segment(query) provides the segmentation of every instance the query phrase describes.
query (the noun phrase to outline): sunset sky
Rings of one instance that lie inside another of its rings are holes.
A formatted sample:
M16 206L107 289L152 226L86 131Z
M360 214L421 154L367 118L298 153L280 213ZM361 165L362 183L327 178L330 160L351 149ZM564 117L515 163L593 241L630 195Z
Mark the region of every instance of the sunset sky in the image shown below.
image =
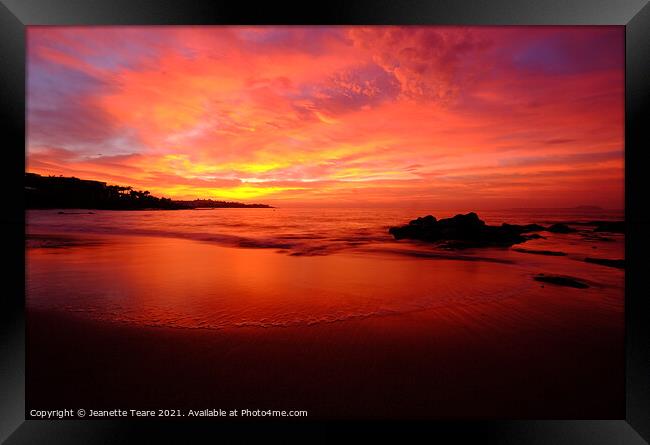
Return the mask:
M149 191L155 195L182 199L206 198L268 203L279 206L465 206L471 209L513 207L562 207L587 204L618 209L623 208L624 146L624 27L28 27L28 108L27 171L99 180Z

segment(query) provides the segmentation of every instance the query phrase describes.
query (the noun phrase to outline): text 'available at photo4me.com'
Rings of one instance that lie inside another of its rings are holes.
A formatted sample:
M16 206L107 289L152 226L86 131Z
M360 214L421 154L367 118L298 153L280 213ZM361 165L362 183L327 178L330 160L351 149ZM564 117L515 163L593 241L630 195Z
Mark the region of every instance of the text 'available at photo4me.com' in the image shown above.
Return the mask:
M308 410L249 409L221 409L217 408L205 409L159 409L155 410L125 409L76 409L64 408L66 409L46 410L31 409L27 414L29 419L46 419L51 420L55 419L108 418L171 418L175 417L194 418L245 418L298 417L308 417Z

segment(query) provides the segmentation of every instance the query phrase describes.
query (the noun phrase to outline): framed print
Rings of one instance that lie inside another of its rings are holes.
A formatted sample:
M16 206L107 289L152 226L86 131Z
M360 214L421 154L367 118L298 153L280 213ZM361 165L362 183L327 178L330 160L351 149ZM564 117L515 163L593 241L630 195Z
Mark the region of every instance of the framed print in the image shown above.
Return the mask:
M317 11L274 4L258 8L228 3L62 2L2 0L2 108L5 136L4 284L1 437L7 444L105 442L184 439L189 432L248 434L305 434L344 427L377 433L413 430L443 438L518 443L648 443L650 388L647 282L648 208L644 205L646 126L650 7L644 2L409 2L405 6L383 2L329 3Z

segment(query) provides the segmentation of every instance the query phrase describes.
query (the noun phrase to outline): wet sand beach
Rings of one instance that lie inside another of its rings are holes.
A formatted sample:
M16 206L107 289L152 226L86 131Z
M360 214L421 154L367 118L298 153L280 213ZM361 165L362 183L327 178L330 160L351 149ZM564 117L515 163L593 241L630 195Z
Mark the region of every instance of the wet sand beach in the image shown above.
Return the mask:
M250 409L308 410L311 418L611 418L621 417L624 407L623 270L580 261L571 237L562 257L529 254L507 249L471 249L461 252L427 252L413 243L363 245L330 255L293 255L285 250L230 247L203 240L121 234L32 233L27 266L28 315L27 398L30 408L81 406L89 408ZM569 272L589 284L589 288L572 288L534 281L537 273L560 274ZM552 242L547 239L532 247L546 248Z
M616 316L587 312L578 305L566 305L560 302L520 301L512 300L481 305L449 307L391 317L363 319L308 327L272 328L233 328L219 331L179 328L140 327L130 324L93 321L49 312L28 311L27 399L31 408L78 406L111 409L118 407L184 409L307 409L313 418L617 418L624 409L623 334Z

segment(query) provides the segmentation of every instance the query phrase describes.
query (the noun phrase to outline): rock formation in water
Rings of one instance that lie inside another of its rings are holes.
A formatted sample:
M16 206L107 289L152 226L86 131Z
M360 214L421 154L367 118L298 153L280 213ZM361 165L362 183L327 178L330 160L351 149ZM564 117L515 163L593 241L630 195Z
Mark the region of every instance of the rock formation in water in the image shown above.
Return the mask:
M552 225L548 228L546 230L553 233L560 233L564 234L569 233L577 231L576 230L563 223L557 223Z
M520 248L513 248L512 250L516 251L516 252L532 254L551 256L567 256L566 252L557 251L543 250L526 249Z
M393 235L396 240L405 239L411 239L429 242L439 242L445 247L453 248L476 247L487 247L492 246L507 247L527 241L531 237L524 234L544 230L544 227L535 224L523 225L503 224L499 226L490 226L480 219L476 213L471 212L467 214L460 214L450 218L438 220L431 215L417 218L406 225L389 228L389 233Z
M622 259L614 259L592 258L588 257L583 260L586 262L611 267L623 269L625 266L625 261Z
M624 221L594 221L590 223L596 225L593 232L602 232L621 233L625 233L625 225Z
M576 278L567 276L559 275L547 275L541 273L535 276L534 275L534 280L546 283L562 286L583 289L589 288L588 284Z

